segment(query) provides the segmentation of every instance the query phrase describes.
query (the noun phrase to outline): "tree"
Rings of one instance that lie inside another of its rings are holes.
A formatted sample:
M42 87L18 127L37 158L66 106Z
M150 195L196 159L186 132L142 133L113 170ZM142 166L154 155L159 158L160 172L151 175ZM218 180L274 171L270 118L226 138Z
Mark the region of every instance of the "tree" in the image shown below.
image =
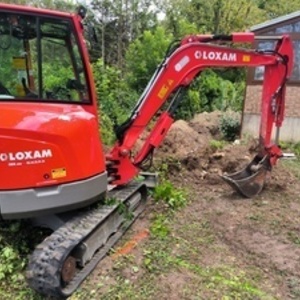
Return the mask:
M300 1L298 0L288 0L290 1L282 0L256 0L258 8L262 10L264 12L265 16L266 19L270 19L278 17L287 14L291 13L300 9Z
M22 5L26 5L43 8L54 9L62 11L69 11L69 12L75 9L77 4L73 2L75 1L69 0L4 0L3 3L14 4Z
M170 24L178 24L179 20L184 19L190 23L195 25L199 33L213 33L217 34L220 33L225 34L230 33L233 31L243 31L251 26L264 20L264 15L262 11L254 0L242 0L238 1L234 0L213 0L209 1L203 0L192 0L188 1L182 0L165 0L165 10L167 18L171 20ZM177 7L176 12L171 8Z
M152 75L156 69L158 65L162 60L166 53L168 47L172 40L171 36L165 33L165 29L161 27L157 27L153 33L150 31L145 31L140 39L137 39L132 43L130 45L126 55L126 63L127 79L130 87L139 92L141 92L146 86Z
M109 0L94 0L92 3L92 8L94 12L94 16L96 21L96 27L101 37L101 41L100 52L105 64L113 64L118 66L122 71L125 64L125 54L130 43L131 42L146 30L153 28L157 25L156 11L148 7L156 7L155 0L144 0L140 1L136 0L115 1Z

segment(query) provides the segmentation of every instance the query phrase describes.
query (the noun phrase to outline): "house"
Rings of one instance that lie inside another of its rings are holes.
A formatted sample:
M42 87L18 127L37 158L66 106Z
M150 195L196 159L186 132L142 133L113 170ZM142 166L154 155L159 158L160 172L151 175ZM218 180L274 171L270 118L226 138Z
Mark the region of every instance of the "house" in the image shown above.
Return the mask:
M286 100L285 117L283 125L280 130L280 140L298 142L300 141L300 11L298 11L254 26L249 29L257 35L264 36L272 36L284 34L289 34L293 40L294 50L294 67L292 75L287 84L286 95ZM246 93L243 111L242 128L242 135L249 133L254 136L258 136L260 120L260 112L262 85L261 81L263 77L263 67L257 67L259 68L252 69L248 72L247 81ZM273 47L274 43L273 41L261 40L255 43L254 47L261 49L269 49Z

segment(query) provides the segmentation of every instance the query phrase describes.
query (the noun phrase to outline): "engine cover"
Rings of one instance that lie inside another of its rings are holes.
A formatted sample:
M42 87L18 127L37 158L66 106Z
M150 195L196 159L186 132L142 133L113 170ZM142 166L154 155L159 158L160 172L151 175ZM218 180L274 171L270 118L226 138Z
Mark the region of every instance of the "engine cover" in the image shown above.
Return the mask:
M72 182L89 178L98 174L105 172L105 160L99 136L97 117L85 110L83 106L71 104L59 104L14 102L16 103L1 103L0 118L0 190L11 190L42 187Z

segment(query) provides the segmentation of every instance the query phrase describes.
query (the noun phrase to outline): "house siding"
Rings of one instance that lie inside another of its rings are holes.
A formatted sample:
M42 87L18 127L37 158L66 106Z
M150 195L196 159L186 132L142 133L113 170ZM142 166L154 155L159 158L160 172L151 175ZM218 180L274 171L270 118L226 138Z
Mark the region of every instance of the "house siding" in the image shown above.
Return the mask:
M283 125L280 131L280 140L285 141L293 141L295 142L300 141L300 87L294 86L286 86L286 91L285 119L284 120ZM261 105L262 85L248 85L246 89L246 98L244 106L242 126L242 135L250 134L258 138L259 131L260 117Z
M280 140L285 141L289 141L300 142L300 73L294 66L294 71L291 79L287 82L285 104L285 110L283 126L280 130ZM290 14L279 17L254 26L250 28L250 31L255 33L258 36L263 35L271 35L289 34L294 43L294 59L296 66L300 66L300 49L299 45L300 41L300 10ZM261 108L262 84L261 82L256 81L254 76L255 72L254 69L248 72L247 85L245 94L245 98L242 121L242 135L251 133L250 134L256 137L259 135L259 131ZM258 42L253 44L254 48L258 46Z

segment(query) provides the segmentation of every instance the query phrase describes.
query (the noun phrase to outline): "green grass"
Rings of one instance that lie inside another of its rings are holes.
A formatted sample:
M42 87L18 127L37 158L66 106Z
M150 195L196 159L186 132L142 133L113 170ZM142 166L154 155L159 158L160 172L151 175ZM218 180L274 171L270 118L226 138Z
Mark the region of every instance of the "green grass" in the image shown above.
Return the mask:
M106 275L115 280L106 285L101 276L99 282L93 280L93 291L89 290L91 283L87 282L81 290L72 296L71 300L84 299L94 299L93 295L101 295L101 299L135 299L144 300L165 299L169 281L177 280L176 293L177 298L184 299L220 299L224 300L231 299L251 299L270 300L275 298L260 288L260 283L263 282L264 274L257 267L242 268L234 263L229 261L210 263L203 261L203 255L209 255L209 257L216 257L221 253L226 259L230 253L226 247L218 243L218 239L210 223L206 219L196 220L194 216L182 222L177 222L184 217L182 209L171 214L167 213L161 213L155 216L151 222L150 228L151 238L138 247L138 256L143 258L138 260L134 255L122 257L115 262L113 269Z
M292 172L297 178L298 179L300 179L300 158L296 159L284 159L279 162L284 166L284 167Z
M285 153L285 151L288 152L293 152L299 159L300 157L300 142L296 143L290 142L281 142L279 143L281 148Z

